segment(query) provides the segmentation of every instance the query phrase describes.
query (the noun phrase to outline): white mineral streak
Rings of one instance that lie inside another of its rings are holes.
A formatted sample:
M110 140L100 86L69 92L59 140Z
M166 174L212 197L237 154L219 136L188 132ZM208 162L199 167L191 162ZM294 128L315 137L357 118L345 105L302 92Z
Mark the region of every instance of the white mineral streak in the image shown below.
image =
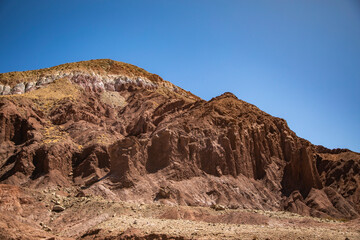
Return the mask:
M25 85L24 83L20 83L18 84L14 87L12 88L11 93L14 94L23 94L25 91Z
M0 85L0 95L18 94L22 94L42 87L58 79L63 78L67 78L73 83L80 85L84 89L92 91L100 91L104 90L113 91L119 91L130 86L135 86L144 88L149 89L153 89L163 87L175 92L179 92L178 88L169 82L163 81L155 83L144 77L131 77L124 75L105 75L97 74L93 72L73 71L69 72L59 71L57 73L40 77L34 82L22 82L18 84L12 88L7 85Z
M5 85L3 88L3 90L1 94L3 95L7 95L11 94L11 89L9 85Z
M28 91L34 90L34 88L36 84L36 82L28 82L27 84L26 82L25 92L30 92Z

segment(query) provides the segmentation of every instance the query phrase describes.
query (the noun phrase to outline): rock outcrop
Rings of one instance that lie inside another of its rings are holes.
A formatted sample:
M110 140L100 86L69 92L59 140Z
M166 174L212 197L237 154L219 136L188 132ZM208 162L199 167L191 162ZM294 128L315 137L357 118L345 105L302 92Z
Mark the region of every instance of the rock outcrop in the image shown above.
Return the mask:
M155 201L167 204L178 204L196 206L223 206L227 208L249 208L267 210L286 210L306 215L350 219L358 217L360 212L359 168L360 154L346 150L331 150L318 146L298 137L289 128L285 120L272 116L228 93L206 101L137 67L109 60L95 60L88 62L74 63L32 72L1 74L0 79L0 135L0 182L14 185L41 188L51 186L80 186L86 194L100 195L106 198L149 203Z

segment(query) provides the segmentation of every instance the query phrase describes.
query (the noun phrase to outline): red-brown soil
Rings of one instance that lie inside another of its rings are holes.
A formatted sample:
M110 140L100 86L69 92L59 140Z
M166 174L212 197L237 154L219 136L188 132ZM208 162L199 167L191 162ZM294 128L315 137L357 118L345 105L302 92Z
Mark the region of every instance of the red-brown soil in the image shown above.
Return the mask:
M14 94L23 85L27 87L23 94L7 95L0 96L0 183L0 215L0 236L6 239L76 238L93 239L234 239L258 239L303 238L326 238L332 234L334 239L359 238L360 189L360 154L346 149L329 149L311 144L291 131L284 119L274 117L228 93L206 101L143 70L109 60L100 60L97 68L96 61L67 64L65 73L58 67L33 72L0 75L0 84L11 84L11 76L16 77ZM27 80L22 81L19 77L26 76ZM142 224L133 224L135 220Z

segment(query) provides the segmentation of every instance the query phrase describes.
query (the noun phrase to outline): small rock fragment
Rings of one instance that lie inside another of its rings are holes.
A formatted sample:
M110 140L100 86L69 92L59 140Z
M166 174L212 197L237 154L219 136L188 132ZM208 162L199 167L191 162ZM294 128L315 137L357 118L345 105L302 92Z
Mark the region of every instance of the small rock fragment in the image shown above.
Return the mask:
M215 210L216 211L221 211L226 210L226 207L222 205L218 204L215 204L211 205L211 208Z
M65 210L65 208L63 206L59 205L54 205L53 209L52 210L52 211L57 212L61 212Z

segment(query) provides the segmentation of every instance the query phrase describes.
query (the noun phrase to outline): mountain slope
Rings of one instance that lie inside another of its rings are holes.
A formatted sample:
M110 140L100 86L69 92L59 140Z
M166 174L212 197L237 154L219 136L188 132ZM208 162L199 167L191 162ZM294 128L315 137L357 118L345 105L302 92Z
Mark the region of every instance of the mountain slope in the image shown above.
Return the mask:
M80 190L87 195L101 196L109 200L148 203L155 202L193 206L225 206L229 208L272 210L273 211L286 210L305 215L320 217L349 219L358 218L360 211L360 179L359 174L360 154L346 150L331 150L318 146L298 137L288 127L285 120L272 116L228 93L206 101L154 75L132 65L109 60L93 60L61 65L52 68L33 71L0 74L0 125L0 182L32 189L68 188L71 194L77 194Z

